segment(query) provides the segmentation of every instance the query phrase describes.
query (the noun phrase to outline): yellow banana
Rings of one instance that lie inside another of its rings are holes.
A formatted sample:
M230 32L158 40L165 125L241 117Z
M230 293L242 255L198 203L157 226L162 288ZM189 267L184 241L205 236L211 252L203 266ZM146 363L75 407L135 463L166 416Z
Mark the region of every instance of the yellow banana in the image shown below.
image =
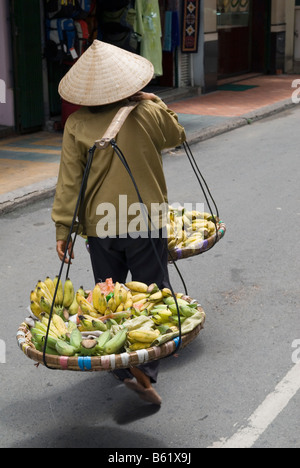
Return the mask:
M116 312L121 312L125 310L125 305L126 304L123 303L119 304L119 305L116 310Z
M148 285L144 283L136 281L133 281L126 283L125 286L132 291L143 293L147 293L148 287Z
M68 333L68 329L65 323L61 317L56 314L53 314L52 319L53 324L61 335L63 336L67 334Z
M68 277L64 285L63 305L67 309L72 305L75 295L74 287L72 282Z
M107 308L107 304L106 297L104 293L101 293L98 303L98 312L102 315L104 315Z
M50 331L55 337L60 338L63 336L60 332L55 326L51 320L50 329ZM47 331L49 321L50 320L45 317L44 316L41 320L41 325L43 325L46 329ZM36 327L38 328L40 326L37 321Z
M32 301L38 303L38 300L36 291L31 291L30 296L30 301Z
M47 277L44 282L46 285L49 291L53 298L54 295L55 289L55 288L54 284L51 278L49 277Z
M111 297L107 303L107 307L113 312L115 312L117 308L117 304L114 298L115 297Z
M216 227L214 223L215 222L209 221L208 222L208 223L207 227L209 231L209 232L211 235L216 232Z
M131 297L128 295L130 295L130 291L128 291L123 287L121 285L120 291L121 295L121 299L120 303L123 302L125 304L127 300L127 297Z
M167 297L172 295L172 293L170 289L168 288L163 288L162 291L163 297Z
M55 300L55 305L63 305L63 294L64 294L62 282L63 281L59 280L59 283ZM58 276L57 275L53 281L55 288L56 288L58 280Z
M96 284L96 285L93 290L92 297L93 305L96 310L100 313L99 306L100 308L100 300L102 292L101 291L99 284Z
M138 330L133 330L128 333L128 340L132 343L137 342L148 343L152 343L160 334L159 330L156 330L140 329Z
M141 300L149 297L151 295L148 293L139 293L135 295L134 295L132 299L133 301L133 303L139 302Z
M40 287L43 291L45 295L49 298L51 298L52 297L51 293L49 289L45 283L46 282L40 281L39 281L38 280L37 287Z
M98 315L97 311L91 303L90 305L90 302L78 292L76 294L76 299L78 303L83 314L87 313L88 314Z
M128 298L125 304L124 305L124 310L127 310L131 308L134 304L133 305L133 300L132 298Z
M151 344L152 343L146 342L144 343L140 342L131 343L129 347L130 351L135 351L149 348Z
M52 299L45 289L43 289L39 286L37 286L35 290L36 298L37 298L37 302L40 302L42 297L47 298L45 299L49 300L47 301L52 303Z
M149 300L150 302L155 301L153 302L163 299L163 295L162 291L159 290L159 291L155 293L150 295Z
M119 282L116 282L115 284L113 293L115 301L116 301L117 307L120 305L122 296L121 297L120 292L121 286Z
M39 319L41 318L43 311L38 303L34 301L31 301L30 308L35 317Z
M47 313L45 314L50 314L51 312L52 303L50 303L43 295L40 300L40 306L43 312Z
M172 313L170 310L160 310L162 311L158 311L157 313L161 318L163 323L166 323L170 321L170 316L171 318L173 314Z

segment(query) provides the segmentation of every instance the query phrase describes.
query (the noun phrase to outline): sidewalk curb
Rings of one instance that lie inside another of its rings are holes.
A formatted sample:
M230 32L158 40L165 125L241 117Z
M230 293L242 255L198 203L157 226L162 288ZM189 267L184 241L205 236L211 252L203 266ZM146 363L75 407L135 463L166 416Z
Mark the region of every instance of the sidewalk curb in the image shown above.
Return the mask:
M188 142L191 145L210 139L214 137L234 130L271 116L297 106L290 98L272 105L266 106L237 118L231 118L226 122L216 126L212 126L189 135ZM0 216L13 211L18 208L26 206L31 203L53 197L55 193L57 178L52 178L0 196Z
M283 112L289 109L297 106L297 104L293 103L291 99L288 99L271 105L265 106L261 108L246 114L240 117L232 118L229 119L228 122L223 123L216 126L211 126L198 132L194 133L189 136L189 144L191 145L210 139L214 137L231 131L244 126L249 125L260 120L270 117L278 113Z
M0 216L8 213L13 211L18 208L24 207L34 202L43 200L51 197L55 194L57 178L51 178L41 182L37 183L8 193L4 195L0 195Z

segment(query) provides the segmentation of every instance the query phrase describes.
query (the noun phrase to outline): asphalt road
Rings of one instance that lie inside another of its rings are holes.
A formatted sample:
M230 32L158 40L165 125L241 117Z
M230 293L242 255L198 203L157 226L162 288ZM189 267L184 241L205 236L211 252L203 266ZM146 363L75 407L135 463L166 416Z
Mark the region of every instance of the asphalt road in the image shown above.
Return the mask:
M6 346L6 362L0 364L0 447L34 447L177 448L181 449L219 447L227 443L256 448L300 448L300 417L299 366L300 352L299 289L300 227L299 155L300 141L299 124L300 106L292 110L193 146L193 151L219 207L220 214L227 226L226 236L214 249L200 256L178 262L190 295L199 300L207 314L206 326L197 339L177 356L162 360L157 389L163 399L161 410L145 404L107 373L77 373L54 371L36 366L18 349L15 336L18 326L25 318L31 290L39 279L57 274L60 266L55 251L55 234L51 219L51 199L0 217L1 250L0 255L1 273L0 339ZM165 167L171 202L203 202L202 193L186 158L181 150L165 156ZM70 274L76 286L91 287L94 281L84 243L78 240L75 259ZM175 268L170 266L173 288L183 292L183 286Z

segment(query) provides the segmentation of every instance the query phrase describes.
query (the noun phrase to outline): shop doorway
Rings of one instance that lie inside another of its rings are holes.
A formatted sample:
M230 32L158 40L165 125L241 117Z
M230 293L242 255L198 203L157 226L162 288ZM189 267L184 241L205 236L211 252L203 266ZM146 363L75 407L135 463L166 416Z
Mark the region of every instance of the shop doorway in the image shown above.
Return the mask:
M272 0L217 0L217 14L219 53L218 74L219 80L251 73L267 73L269 66L268 60L270 48L271 1Z
M14 83L15 114L16 130L20 133L26 133L41 129L44 123L44 107L43 84L42 61L41 31L40 22L40 0L12 0L10 3L11 12L13 57Z

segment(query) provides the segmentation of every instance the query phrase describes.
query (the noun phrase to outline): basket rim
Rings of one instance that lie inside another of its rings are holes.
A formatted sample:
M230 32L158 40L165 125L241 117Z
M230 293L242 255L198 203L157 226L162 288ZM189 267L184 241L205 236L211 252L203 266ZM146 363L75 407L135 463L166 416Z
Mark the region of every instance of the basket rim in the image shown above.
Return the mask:
M144 363L161 359L170 355L175 351L179 340L179 336L161 345L137 351L129 352L125 352L121 354L117 354L101 356L71 356L73 357L59 356L46 354L46 364L52 369L59 370L82 371L114 371L112 370L138 366ZM40 364L44 366L44 362L43 353L35 349L29 342L27 336L31 329L24 321L20 326L17 333L17 338L18 346L28 358L36 362L37 367ZM197 309L203 316L203 320L197 327L187 334L182 335L180 349L184 348L196 338L204 326L206 315L202 307L198 305ZM183 296L189 303L194 301L188 296Z

